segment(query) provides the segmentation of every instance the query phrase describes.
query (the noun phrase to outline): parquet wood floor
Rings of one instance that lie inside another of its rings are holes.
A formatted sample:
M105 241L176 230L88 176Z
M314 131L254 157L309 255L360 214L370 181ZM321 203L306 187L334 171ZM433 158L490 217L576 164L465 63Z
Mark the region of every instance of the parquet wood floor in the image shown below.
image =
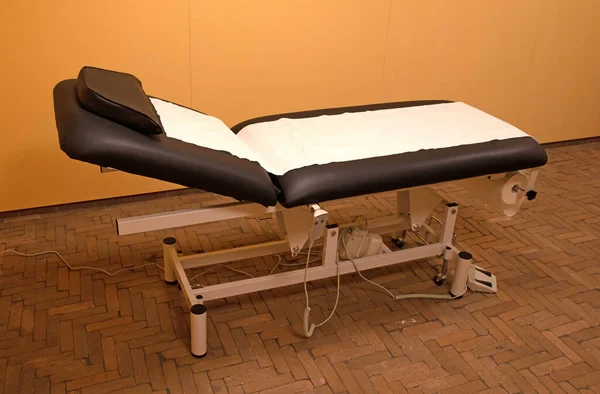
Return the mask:
M543 169L537 185L538 196L511 219L486 209L480 200L453 183L438 188L447 198L460 204L456 245L472 253L477 263L498 275L498 295L470 293L456 301L412 300L394 301L353 274L343 277L339 309L333 319L308 339L299 336L303 307L302 285L207 303L209 315L209 355L201 360L190 357L188 312L179 289L164 284L160 270L150 267L112 277L89 271L70 271L55 257L0 256L0 394L25 393L321 393L545 393L600 392L600 251L600 143L592 143L549 149L550 163ZM183 252L208 251L276 238L276 226L270 217L250 218L122 237L116 236L115 218L206 205L228 199L200 192L177 196L82 209L67 206L49 213L8 217L0 222L0 250L15 248L28 253L57 249L74 266L89 265L113 270L161 260L161 239L175 235ZM439 260L431 259L366 272L367 276L401 293L439 291L431 279ZM394 195L389 193L323 204L337 223L361 214L371 218L391 213ZM335 279L312 282L310 289L314 320L328 315L335 299ZM238 262L235 266L255 273L268 272L275 262L271 257ZM207 274L203 280L209 283L240 277L225 269Z

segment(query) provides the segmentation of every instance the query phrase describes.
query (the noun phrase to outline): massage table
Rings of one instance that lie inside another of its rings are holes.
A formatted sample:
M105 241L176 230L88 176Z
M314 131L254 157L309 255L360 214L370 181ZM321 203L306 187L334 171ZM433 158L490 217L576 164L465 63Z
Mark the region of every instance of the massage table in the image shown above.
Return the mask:
M141 81L131 74L85 66L76 78L60 81L54 88L54 109L60 147L70 158L109 169L157 179L230 197L234 202L198 209L191 209L117 219L117 233L123 235L268 214L274 215L279 226L280 240L191 255L178 254L175 237L163 239L164 278L167 283L178 283L190 309L191 353L198 358L207 354L205 301L298 284L338 276L346 274L431 257L442 257L442 270L434 278L437 285L444 285L449 263L456 263L448 300L462 296L467 290L493 292L497 291L495 276L472 263L472 255L454 246L454 230L459 204L444 200L431 186L447 182L459 182L503 214L513 216L523 202L535 198L534 184L541 167L548 161L545 151L535 139L513 126L465 103L442 100L407 101L286 113L250 119L230 128L217 118L145 93ZM335 200L384 192L396 192L396 211L393 215L369 221L362 242L375 242L373 234L392 233L401 247L407 232L428 233L422 245L393 251L383 243L376 252L340 253L340 238L352 224L331 223L322 204ZM297 256L308 247L322 247L320 265L296 270L193 288L185 271L228 262L282 253ZM433 229L432 214L440 206L445 207L440 229ZM305 313L305 332L315 328L307 326L308 304Z

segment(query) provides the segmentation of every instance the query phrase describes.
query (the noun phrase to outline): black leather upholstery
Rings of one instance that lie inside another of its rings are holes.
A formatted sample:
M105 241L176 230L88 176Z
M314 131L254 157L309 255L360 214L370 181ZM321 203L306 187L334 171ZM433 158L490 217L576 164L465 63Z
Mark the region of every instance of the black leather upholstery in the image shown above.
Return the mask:
M82 107L78 97L75 79L58 83L54 90L55 113L61 149L74 159L166 181L268 206L280 203L288 208L300 205L461 179L543 166L547 161L546 152L533 138L525 137L440 149L423 150L395 155L338 163L310 166L290 171L282 176L269 175L258 163L239 158L228 153L201 147L168 137L163 133L151 138L123 125L88 111ZM298 112L251 119L232 128L236 133L249 124L276 120L282 117L296 118L444 103L449 102L442 100L402 102Z
M164 130L157 112L142 87L142 83L134 76L130 74L91 67L83 67L80 71L77 81L77 94L82 107L91 112L144 134L163 134Z
M276 183L282 192L279 200L283 206L290 207L342 198L469 178L479 176L533 168L546 164L547 158L545 150L531 137L523 137L441 149L424 150L400 154L345 162L310 166L290 171L283 175L275 178Z
M58 131L60 147L69 157L88 163L114 168L125 172L153 178L232 197L239 200L246 200L259 203L266 206L271 206L277 204L277 191L268 174L258 163L236 157L227 152L212 150L187 143L161 135L156 138L152 138L90 112L81 107L76 90L76 79L59 82L54 89L54 100L55 118Z
M310 166L292 170L281 176L273 176L274 182L281 191L279 201L283 206L290 207L355 196L480 176L543 166L547 161L546 151L532 138L527 137L504 140L497 140L484 143L429 150L337 163ZM232 130L237 133L250 124L275 121L281 118L291 118L296 119L338 114L438 104L452 102L445 100L423 100L417 101L393 102L287 113L254 118L234 126Z

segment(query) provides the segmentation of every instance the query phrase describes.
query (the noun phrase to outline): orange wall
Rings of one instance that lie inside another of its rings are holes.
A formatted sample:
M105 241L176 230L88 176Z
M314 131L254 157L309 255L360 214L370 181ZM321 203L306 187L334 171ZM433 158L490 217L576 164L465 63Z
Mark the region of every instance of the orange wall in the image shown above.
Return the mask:
M0 2L0 46L1 60L0 131L0 211L10 210L172 189L179 186L122 173L100 174L98 167L70 160L59 150L52 111L52 86L61 79L75 77L80 67L86 64L132 72L141 79L147 92L218 116L231 125L253 116L303 109L422 98L445 98L470 103L519 127L544 142L573 139L598 135L600 116L597 105L600 99L600 52L596 50L600 36L600 4L595 0L536 0L504 2L468 0L458 2L393 0L276 1L270 0L213 2L185 0L162 2L135 0L107 0L100 2L67 0L52 2L38 0L31 2Z

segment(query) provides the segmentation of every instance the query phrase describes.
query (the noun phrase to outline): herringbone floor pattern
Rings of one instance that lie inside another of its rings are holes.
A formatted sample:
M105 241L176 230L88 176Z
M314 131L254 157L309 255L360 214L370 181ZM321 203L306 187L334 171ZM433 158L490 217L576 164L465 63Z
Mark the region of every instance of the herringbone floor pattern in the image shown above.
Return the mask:
M475 197L450 183L439 188L448 198L460 204L456 244L472 253L478 263L498 274L499 292L495 295L468 293L464 298L450 302L427 300L393 301L354 275L343 277L340 305L335 317L308 339L299 336L303 306L302 285L208 303L210 354L202 360L189 356L189 325L187 309L178 288L166 285L155 266L112 277L88 271L69 271L54 257L26 258L6 255L0 258L0 393L254 393L405 393L538 392L543 393L600 392L600 294L598 290L600 246L600 143L549 149L550 164L545 167L538 182L539 199L527 205L512 219L487 210ZM130 236L116 237L115 218L211 204L225 199L204 192L84 210L65 208L53 213L6 218L0 225L0 250L11 248L30 253L50 249L59 251L73 265L92 265L112 270L141 264L145 261L161 261L161 238L175 235L183 252L212 250L276 238L274 222L268 216ZM368 272L368 276L400 293L440 291L431 280L438 261L431 259ZM338 223L362 214L370 218L390 213L394 195L389 194L324 204ZM310 284L314 320L328 315L335 299L335 281L330 279ZM267 272L274 264L272 257L237 263L251 272ZM210 283L240 277L224 269L207 274L204 281Z

